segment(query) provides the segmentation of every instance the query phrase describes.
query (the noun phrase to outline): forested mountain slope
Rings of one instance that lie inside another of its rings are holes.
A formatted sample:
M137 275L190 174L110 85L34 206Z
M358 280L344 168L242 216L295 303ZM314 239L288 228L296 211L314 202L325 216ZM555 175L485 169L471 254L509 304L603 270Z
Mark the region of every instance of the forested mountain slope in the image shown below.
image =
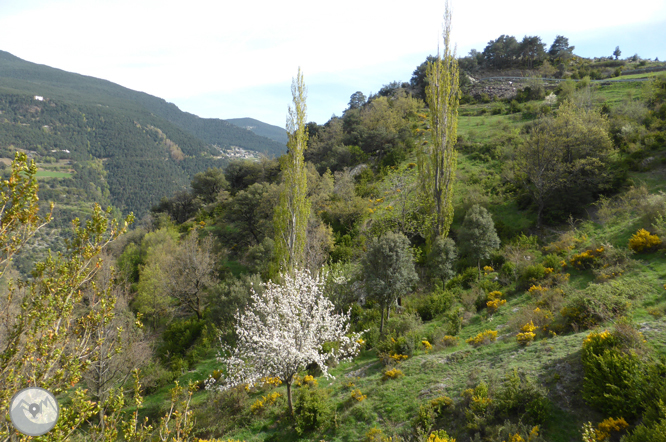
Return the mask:
M108 81L64 71L46 66L25 61L6 52L0 50L0 87L7 88L19 92L62 99L80 104L103 105L127 111L149 112L170 122L207 143L216 145L222 148L236 146L259 152L271 157L282 154L286 149L284 144L255 134L220 119L204 119L180 110L177 106L162 99L142 92L137 92Z

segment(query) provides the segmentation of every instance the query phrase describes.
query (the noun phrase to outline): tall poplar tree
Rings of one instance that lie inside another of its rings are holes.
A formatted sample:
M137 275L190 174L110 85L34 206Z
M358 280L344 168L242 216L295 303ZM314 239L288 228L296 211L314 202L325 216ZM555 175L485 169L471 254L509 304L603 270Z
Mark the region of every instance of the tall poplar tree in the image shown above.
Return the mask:
M427 86L426 91L426 99L430 112L430 127L432 142L420 149L418 161L420 184L427 212L434 214L428 239L430 244L439 236L447 236L453 219L453 190L457 158L454 148L457 137L458 109L460 96L458 64L455 53L451 48L450 34L451 26L451 12L447 1L445 10L443 35L444 43L444 54L440 53L439 46L436 60L428 62L426 69Z
M310 203L307 197L307 179L304 161L304 152L307 146L308 134L306 128L306 92L301 71L299 67L297 78L292 81L292 94L294 107L289 107L287 121L288 143L288 153L280 158L283 177L283 188L280 194L279 203L275 210L274 218L275 238L275 252L276 266L272 275L285 272L293 274L294 269L304 268L307 225L310 213Z

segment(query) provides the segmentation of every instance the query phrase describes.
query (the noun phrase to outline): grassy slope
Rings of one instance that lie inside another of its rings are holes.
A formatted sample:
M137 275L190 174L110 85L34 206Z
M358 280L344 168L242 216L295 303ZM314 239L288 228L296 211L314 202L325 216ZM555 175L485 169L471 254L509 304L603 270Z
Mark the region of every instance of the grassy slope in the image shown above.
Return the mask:
M381 381L381 365L373 351L364 352L352 362L342 364L330 371L336 378L332 380L319 379L320 386L328 389L336 411L332 424L325 433L317 432L298 438L284 419L285 402L281 400L262 414L248 420L245 427L226 434L225 438L253 441L274 440L361 441L371 427L381 428L386 434L399 433L409 427L420 406L433 398L444 395L458 399L462 390L481 380L500 382L508 372L516 368L534 377L547 388L554 407L550 420L542 430L546 440L557 442L579 440L582 423L592 420L597 422L605 417L592 410L581 400L580 391L583 373L579 355L582 342L588 331L542 339L525 348L519 346L515 339L515 330L510 330L508 326L521 309L533 303L525 291L508 298L506 304L489 321L482 312L472 316L461 332L458 346L427 352L422 349L399 366L406 376L397 380ZM662 253L636 256L636 265L619 279L630 281L647 281L654 292L634 302L631 315L640 323L647 340L658 352L666 353L666 321L649 315L647 308L666 304L663 287L666 276L666 259ZM626 247L629 238L639 227L635 215L604 225L587 222L580 227L588 236L611 242L615 247ZM460 133L467 135L476 130L479 142L492 138L485 129L495 132L504 123L516 128L523 123L508 116L461 117ZM473 186L468 183L471 174L496 175L493 162L472 161L468 155L460 154L458 164L458 209ZM518 212L513 201L496 197L491 208L495 219L518 228L528 228L535 220L532 212ZM599 87L594 95L612 103L620 102L629 91L636 94L638 85L625 83ZM499 331L498 342L476 349L465 343L465 339L489 328ZM644 181L652 192L666 188L666 183L662 178L664 170L645 173L634 173L632 178ZM571 271L572 287L583 288L592 280L590 272ZM202 379L216 366L212 357L199 365L190 377ZM443 326L445 320L437 319L423 325L424 338ZM350 400L350 380L368 397L364 402ZM147 405L155 407L167 398L165 390L147 400ZM210 395L209 391L195 394L198 402L203 403ZM252 392L249 404L261 397L264 391ZM276 390L284 395L287 390L282 386ZM466 436L459 434L459 440L467 440ZM444 425L450 432L452 423ZM382 205L390 204L388 198Z

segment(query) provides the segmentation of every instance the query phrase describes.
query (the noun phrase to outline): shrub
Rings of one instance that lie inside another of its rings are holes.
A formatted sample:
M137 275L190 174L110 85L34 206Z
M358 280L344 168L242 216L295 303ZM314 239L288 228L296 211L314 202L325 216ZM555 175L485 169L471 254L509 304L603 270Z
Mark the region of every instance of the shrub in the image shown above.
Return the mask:
M327 391L316 388L303 387L298 390L296 401L294 408L295 426L296 432L301 435L309 431L313 431L325 425L329 420L331 412Z
M466 340L467 343L475 347L479 347L479 346L488 344L496 341L498 331L487 330L481 333L476 336Z
M561 262L562 262L562 258L556 254L552 253L547 255L546 255L543 260L543 265L547 268L551 268L555 269L560 268L562 267Z
M641 229L631 237L629 241L629 248L634 251L638 253L644 252L648 252L653 250L662 244L661 240L658 236L650 234L647 230Z
M601 410L606 414L620 415L632 418L638 415L643 406L644 377L642 373L643 363L634 351L622 351L621 340L613 333L605 331L600 333L594 332L590 333L583 343L581 359L585 372L583 383L583 397L588 404Z
M455 439L450 438L447 433L443 430L438 430L430 434L426 442L455 442Z
M446 330L447 335L455 336L459 333L462 327L463 319L463 308L458 308L446 315L448 322Z
M506 303L506 299L501 299L503 295L500 291L493 291L488 294L488 300L486 304L488 313L491 314L495 313L498 310L500 306Z
M565 320L566 324L575 327L590 328L606 321L612 318L622 316L629 310L630 303L621 296L614 293L605 285L599 284L590 284L585 290L576 292L573 296L569 297L566 302L560 313Z
M383 373L382 380L387 381L385 380L393 379L397 379L404 376L404 373L400 370L396 368L392 368L392 369L385 370Z
M605 249L603 246L595 249L589 249L582 252L578 254L574 254L570 260L571 265L580 270L592 268L592 267L596 266L599 259L603 253Z
M427 321L431 320L445 312L448 311L452 304L453 304L454 296L450 291L444 290L440 287L436 287L436 289L431 293L416 300L416 310L418 314L423 321Z
M519 344L526 346L533 342L536 336L535 332L533 331L537 328L531 320L530 323L524 325L521 329L521 333L518 333L516 337Z
M447 335L445 335L441 342L446 347L453 347L457 345L458 345L459 339L458 337Z
M521 275L521 279L526 282L534 282L543 279L546 275L546 268L541 264L534 264L526 267Z
M500 102L495 102L491 107L491 114L494 115L500 115L505 113L505 108L504 104Z
M250 411L255 414L259 414L265 410L266 406L274 405L276 403L277 399L281 397L281 394L277 392L273 392L268 395L256 400L250 407Z
M367 395L363 395L360 389L356 389L351 392L351 399L361 402L367 398Z
M547 397L547 391L532 378L514 369L512 372L507 373L505 381L501 388L497 392L495 396L496 405L500 416L505 418L518 417L526 423L535 424L540 424L546 421L550 411L550 403Z

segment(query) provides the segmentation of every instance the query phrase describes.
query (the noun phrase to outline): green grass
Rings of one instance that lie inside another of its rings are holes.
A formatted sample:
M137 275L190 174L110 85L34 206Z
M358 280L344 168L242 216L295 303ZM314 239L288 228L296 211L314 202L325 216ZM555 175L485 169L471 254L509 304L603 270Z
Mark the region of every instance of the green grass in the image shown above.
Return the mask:
M36 177L39 178L71 178L72 174L68 172L60 172L49 170L38 170L36 173Z

